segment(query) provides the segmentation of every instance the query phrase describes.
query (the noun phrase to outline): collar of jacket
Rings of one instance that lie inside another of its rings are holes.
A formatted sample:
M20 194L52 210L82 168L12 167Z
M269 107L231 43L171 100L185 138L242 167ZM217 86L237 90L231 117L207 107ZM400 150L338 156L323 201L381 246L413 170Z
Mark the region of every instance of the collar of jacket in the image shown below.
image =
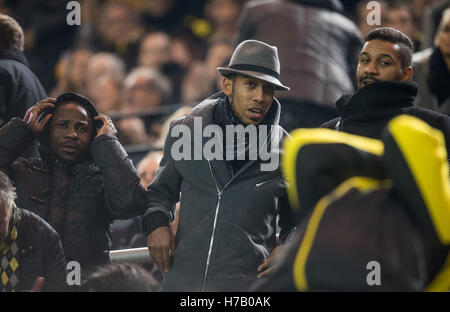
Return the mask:
M39 152L44 166L48 168L52 169L56 166L64 167L69 171L72 176L75 176L82 172L86 173L88 170L93 172L99 170L95 164L93 160L92 156L89 152L84 158L73 164L69 164L65 162L47 145L41 142L39 146Z
M29 67L29 64L25 55L23 51L15 50L0 50L0 59L10 59L15 60Z
M191 132L194 133L194 118L201 117L202 123L202 134L206 126L211 125L215 125L220 126L220 122L224 122L220 119L220 111L221 104L220 100L224 100L225 96L222 91L211 96L193 108L186 116L183 121L183 125L187 125ZM272 125L268 125L268 131L270 131L271 141L275 146L279 146L283 137L283 130L279 125L281 106L278 100L275 97L270 109L273 121ZM272 146L269 146L269 150L273 152ZM274 126L276 127L269 127Z
M193 134L194 132L194 117L202 117L202 134L205 127L209 125L216 125L220 127L219 120L217 120L217 110L220 106L220 100L225 98L224 92L220 92L211 96L193 108L186 116L183 120L182 123L188 127ZM272 104L276 110L273 125L276 127L271 127L272 131L270 135L275 146L270 145L268 149L271 153L279 153L280 149L281 141L284 135L282 128L277 124L279 124L281 105L274 97L274 101ZM232 178L228 169L225 161L221 160L213 159L209 161L214 171L214 176L217 178L218 186L222 189L227 183ZM236 173L236 176L247 169L255 161L250 161L249 163ZM194 149L198 149L202 150L202 146L196 146L194 139Z
M403 83L397 82L380 82L370 84L362 88L352 95L343 95L336 103L337 108L342 118L348 120L373 120L386 117L390 115L394 112L404 108L413 106L413 102L418 90L416 82L407 82Z

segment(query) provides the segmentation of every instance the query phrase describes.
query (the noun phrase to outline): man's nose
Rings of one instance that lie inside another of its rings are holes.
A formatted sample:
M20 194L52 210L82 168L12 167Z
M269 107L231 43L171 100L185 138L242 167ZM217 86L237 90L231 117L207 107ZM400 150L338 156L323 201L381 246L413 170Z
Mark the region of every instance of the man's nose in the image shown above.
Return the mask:
M376 61L373 61L369 62L365 68L365 73L370 74L377 74L378 72L378 68L375 62Z
M74 139L78 139L78 134L75 128L76 127L69 127L66 133L65 132L65 137L67 138Z
M262 86L259 86L255 88L253 98L254 102L258 102L259 103L263 101L264 97L264 90Z

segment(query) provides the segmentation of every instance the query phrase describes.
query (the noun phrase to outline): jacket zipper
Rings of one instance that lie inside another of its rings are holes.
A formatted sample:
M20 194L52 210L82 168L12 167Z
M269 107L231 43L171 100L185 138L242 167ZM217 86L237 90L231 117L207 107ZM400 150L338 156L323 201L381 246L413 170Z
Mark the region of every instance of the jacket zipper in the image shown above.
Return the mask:
M254 163L254 161L250 161L239 170L225 185L222 190L220 190L215 178L214 179L214 174L212 169L210 160L207 160L210 172L217 191L218 199L216 207L215 214L212 231L207 258L207 261L205 269L204 277L202 282L201 291L204 291L206 284L207 277L209 268L213 245L219 211L221 198L224 191L228 186L232 182L244 171Z
M214 179L214 174L211 165L211 160L207 159L210 172L214 183L216 187L218 198L213 225L210 241L206 264L205 271L202 283L201 290L199 290L203 292L205 288L207 279L212 251L217 222L219 209L220 207L220 202L224 191L237 177L254 163L255 163L255 160L250 161L246 164L239 170L236 173L225 185L221 190L220 190L215 178ZM270 133L272 134L272 129Z

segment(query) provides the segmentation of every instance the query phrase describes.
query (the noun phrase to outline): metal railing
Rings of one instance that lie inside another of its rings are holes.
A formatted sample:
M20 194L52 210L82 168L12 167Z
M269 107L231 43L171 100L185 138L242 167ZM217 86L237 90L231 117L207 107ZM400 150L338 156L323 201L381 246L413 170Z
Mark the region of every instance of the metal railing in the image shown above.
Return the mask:
M143 265L141 264L151 263L152 261L148 252L148 248L144 247L143 248L139 248L119 250L114 250L109 252L109 255L111 263L119 263L130 262Z

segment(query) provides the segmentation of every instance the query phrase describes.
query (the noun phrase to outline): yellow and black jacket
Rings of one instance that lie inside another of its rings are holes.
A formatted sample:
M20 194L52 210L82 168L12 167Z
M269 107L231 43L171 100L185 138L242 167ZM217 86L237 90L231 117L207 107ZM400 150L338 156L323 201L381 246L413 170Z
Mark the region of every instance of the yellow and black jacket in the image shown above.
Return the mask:
M282 164L286 180L289 184L288 193L291 206L298 219L297 236L279 261L269 279L256 286L255 290L266 291L444 291L450 290L450 193L449 170L443 134L415 117L403 115L392 120L385 129L381 141L326 129L301 129L292 133L292 138L285 143L285 156ZM379 264L379 282L374 285L368 281L373 261Z

